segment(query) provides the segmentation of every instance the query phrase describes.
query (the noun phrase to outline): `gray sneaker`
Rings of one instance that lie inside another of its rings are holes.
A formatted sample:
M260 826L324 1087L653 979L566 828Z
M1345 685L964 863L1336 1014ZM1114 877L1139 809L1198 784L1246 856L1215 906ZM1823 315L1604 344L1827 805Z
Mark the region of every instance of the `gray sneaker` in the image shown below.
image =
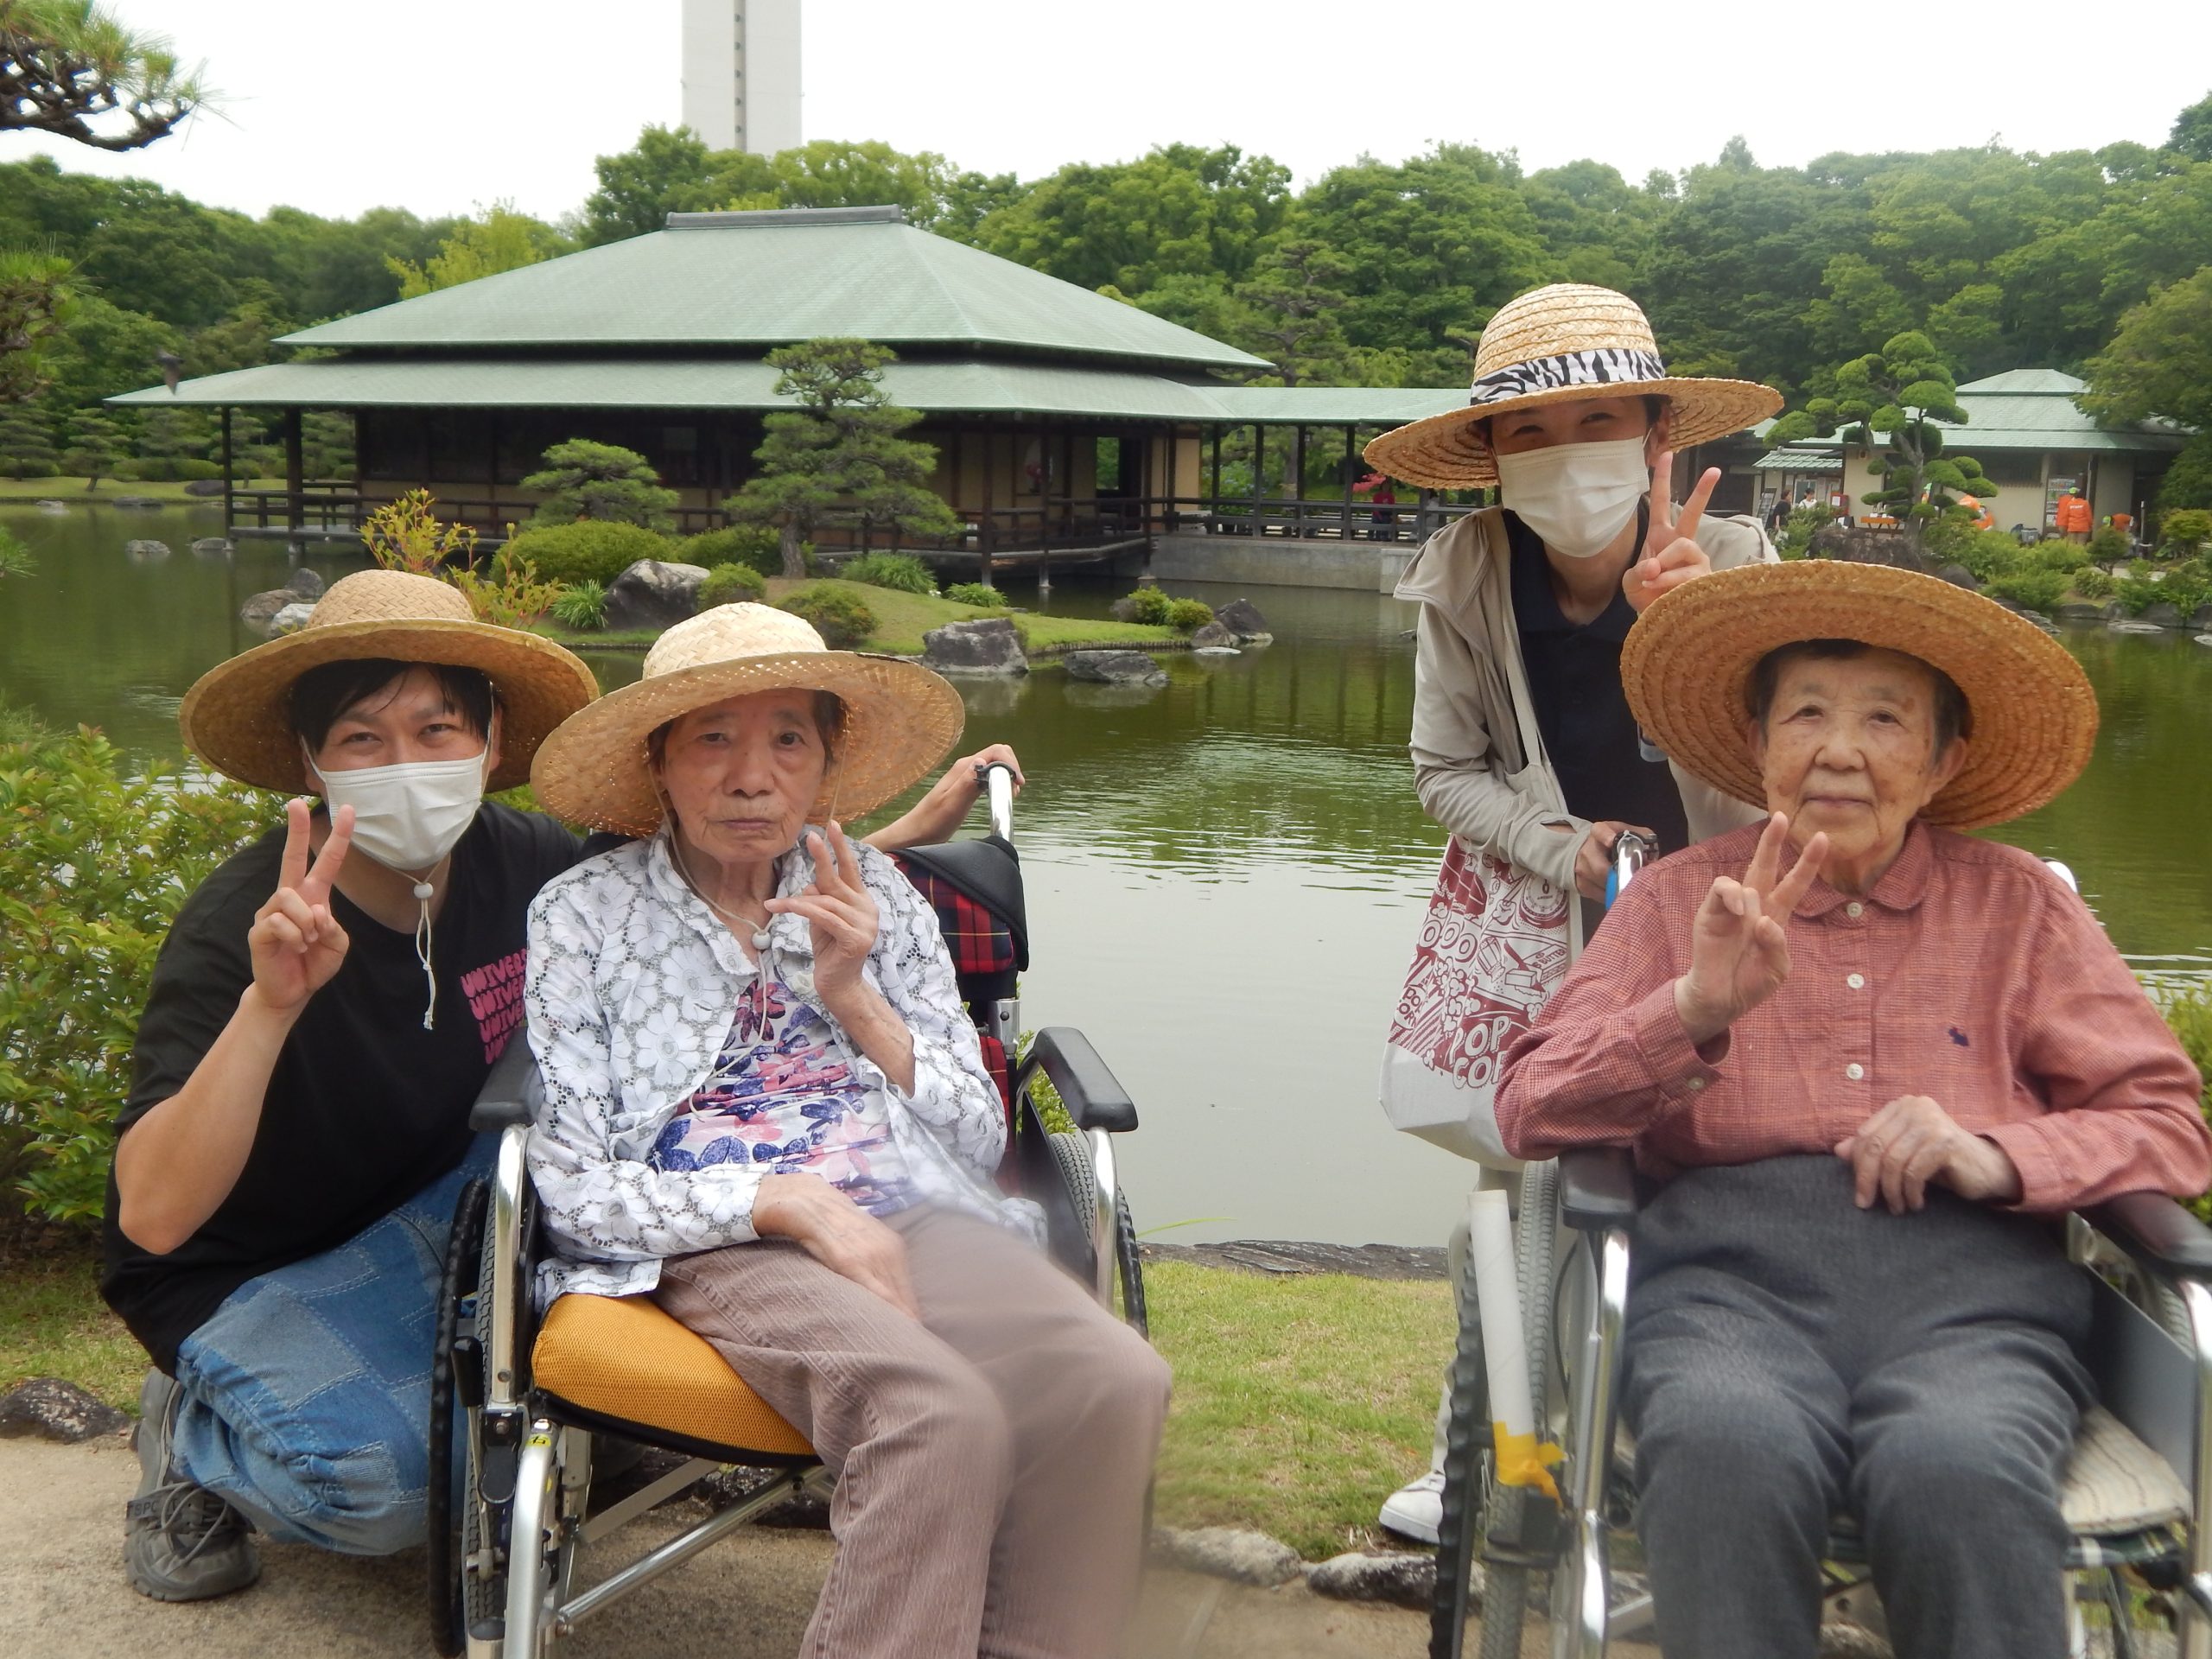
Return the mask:
M131 1586L148 1597L165 1602L185 1602L215 1598L252 1584L261 1573L258 1556L248 1536L251 1526L237 1510L219 1497L181 1478L170 1466L170 1443L181 1391L172 1377L149 1370L141 1392L142 1419L134 1438L143 1474L137 1494L126 1503L125 1570Z

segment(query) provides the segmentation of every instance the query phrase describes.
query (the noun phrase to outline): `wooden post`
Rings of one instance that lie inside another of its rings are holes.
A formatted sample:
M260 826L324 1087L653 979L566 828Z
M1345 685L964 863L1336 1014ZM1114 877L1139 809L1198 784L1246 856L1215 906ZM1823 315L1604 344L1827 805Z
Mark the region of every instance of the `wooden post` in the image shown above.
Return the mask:
M1253 475L1252 533L1255 537L1264 535L1264 526L1262 518L1265 468L1264 425L1255 422L1251 428L1253 437L1252 470Z
M220 410L220 455L223 472L223 508L225 537L227 541L232 537L235 524L232 429L232 408L226 404ZM357 437L357 467L359 451Z
M304 551L304 470L302 411L297 406L284 410L282 429L286 454L286 476L288 528L295 538L291 543L294 550Z
M1294 535L1302 539L1306 536L1306 516L1304 503L1304 475L1307 436L1306 425L1300 423L1293 428L1293 448L1290 471L1291 497L1297 505L1294 507Z
M1211 429L1211 469L1210 498L1205 505L1209 514L1218 514L1220 510L1222 461L1221 452L1223 429L1217 423Z
M1340 540L1348 544L1351 541L1353 523L1352 499L1357 458L1355 426L1348 425L1344 429L1345 448L1343 472L1340 529Z
M983 500L978 535L979 561L979 581L985 585L992 585L995 516L994 474L995 447L993 432L987 423L983 429L982 492Z

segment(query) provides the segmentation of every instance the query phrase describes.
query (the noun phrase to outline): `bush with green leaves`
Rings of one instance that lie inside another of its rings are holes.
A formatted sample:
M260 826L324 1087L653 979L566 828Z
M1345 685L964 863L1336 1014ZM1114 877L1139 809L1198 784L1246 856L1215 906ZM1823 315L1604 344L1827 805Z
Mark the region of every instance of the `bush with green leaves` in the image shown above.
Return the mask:
M870 552L846 563L837 573L843 579L869 586L926 596L935 595L937 589L932 573L921 560L909 556Z
M94 730L49 734L18 714L0 724L0 1188L48 1219L91 1225L100 1217L114 1140L113 1121L131 1086L131 1047L158 950L181 902L225 859L279 819L271 797L223 780L194 779L188 789L173 767L128 761Z
M507 544L518 557L528 560L541 578L570 584L589 581L609 586L632 563L642 559L674 560L677 544L663 534L633 524L584 520L570 524L526 527Z
M1797 559L1808 556L1813 535L1834 520L1836 515L1833 508L1822 503L1792 509L1776 543L1779 556L1784 559Z
M2171 604L2185 620L2212 597L2212 582L2199 565L2182 564L2167 570L2162 579L2147 575L2129 574L2118 578L2113 594L2128 616L2139 616L2155 604Z
M778 607L800 617L815 626L830 649L843 650L862 646L874 632L879 620L861 596L828 583L819 583L796 590L780 601Z
M2028 556L2032 550L2024 548L2010 533L1995 530L1974 532L1955 542L1946 556L1962 565L1983 585L2017 571L2030 569Z
M2040 571L2056 571L2070 574L2104 561L2094 557L2094 547L2053 538L2024 549L2020 569Z
M1130 613L1129 620L1149 626L1158 626L1166 624L1172 601L1167 594L1156 586L1148 584L1136 588L1128 597L1125 602Z
M2008 601L2031 611L2050 613L2063 599L2069 587L2069 578L2065 572L2047 570L2023 570L1999 577L1986 584L1983 591L1991 598Z
M2108 526L2096 531L2082 550L2088 562L2107 566L2115 565L2131 559L2133 551L2129 535L2116 528Z
M1211 622L1215 619L1212 608L1202 601L1188 598L1173 600L1169 602L1165 620L1167 625L1179 632L1191 633Z
M600 582L587 579L564 587L551 606L550 615L563 626L582 632L596 632L605 627L607 590Z
M2116 581L2110 574L2093 567L2074 571L2071 579L2072 590L2081 599L2092 601L2104 600L2113 596Z
M36 569L36 560L28 545L3 529L0 529L0 578L29 575Z
M2212 543L2212 511L2193 508L2170 510L2161 518L2158 533L2161 550L2192 556L2208 543Z
M729 563L746 566L767 577L780 574L779 534L772 524L737 524L691 536L680 541L674 556L677 560L710 569Z
M127 476L146 481L186 481L221 477L222 469L217 461L189 457L172 456L168 457L143 457L124 463L128 472L118 472L118 476Z
M2203 1085L2201 1107L2208 1121L2212 1122L2212 988L2198 986L2162 997L2162 1013L2191 1061L2196 1065ZM2212 1220L2212 1195L2194 1199L2190 1206L2201 1218Z
M724 604L748 601L758 602L766 595L766 578L759 569L745 563L728 562L714 566L697 590L695 602L700 611Z
M11 407L0 406L0 474L19 479L51 477L58 474L60 458L49 423L37 409L28 404Z
M950 601L978 608L997 610L1007 609L1007 602L999 590L990 584L980 582L963 582L953 584L944 588L943 596Z

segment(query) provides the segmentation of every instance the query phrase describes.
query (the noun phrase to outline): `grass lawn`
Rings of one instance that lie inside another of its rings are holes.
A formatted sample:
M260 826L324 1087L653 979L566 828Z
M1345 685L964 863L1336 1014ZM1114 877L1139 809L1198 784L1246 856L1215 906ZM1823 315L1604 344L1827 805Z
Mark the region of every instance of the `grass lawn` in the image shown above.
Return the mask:
M187 494L184 480L151 481L103 479L97 490L87 492L82 477L57 476L29 479L0 478L0 505L49 499L95 505L128 495L177 505L219 505L221 496L196 497ZM238 483L238 490L283 490L285 480L276 479Z
M819 585L853 594L866 604L880 625L864 649L916 656L923 651L923 633L950 621L1001 613L950 601L833 579L771 579L767 585L767 601L774 604L800 588ZM1012 618L1025 635L1032 654L1056 648L1100 644L1150 645L1174 641L1179 637L1166 626L1022 613ZM652 630L575 632L547 622L536 631L578 650L647 645L658 635Z
M1159 1466L1156 1518L1171 1526L1232 1525L1262 1529L1317 1560L1353 1546L1370 1535L1378 1503L1426 1459L1440 1372L1450 1338L1449 1288L1442 1282L1383 1282L1325 1274L1280 1280L1184 1263L1152 1263L1146 1275L1154 1340L1174 1369L1175 1400ZM96 1297L96 1267L89 1254L13 1266L0 1279L0 1393L34 1376L62 1376L122 1408L134 1410L144 1356Z

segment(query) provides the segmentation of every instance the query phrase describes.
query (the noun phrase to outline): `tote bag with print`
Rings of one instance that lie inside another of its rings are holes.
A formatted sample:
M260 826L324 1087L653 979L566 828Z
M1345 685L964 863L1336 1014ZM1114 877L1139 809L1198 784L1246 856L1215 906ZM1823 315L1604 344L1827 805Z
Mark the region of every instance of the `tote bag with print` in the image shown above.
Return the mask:
M1567 970L1571 893L1489 854L1470 853L1454 836L1447 849L1389 1033L1380 1084L1382 1103L1392 1126L1491 1167L1518 1168L1500 1140L1493 1107L1504 1052L1532 1023Z

